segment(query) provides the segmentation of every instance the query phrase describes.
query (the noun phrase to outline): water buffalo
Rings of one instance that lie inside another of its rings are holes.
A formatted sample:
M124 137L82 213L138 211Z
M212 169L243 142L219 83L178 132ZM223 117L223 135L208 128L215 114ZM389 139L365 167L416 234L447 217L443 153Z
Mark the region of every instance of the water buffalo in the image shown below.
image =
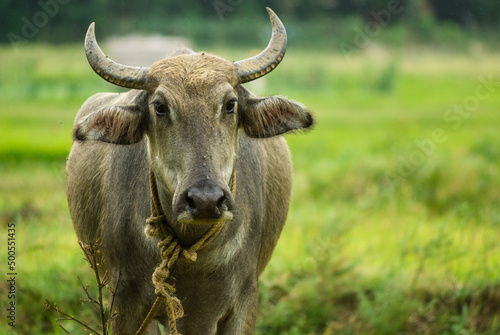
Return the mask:
M144 235L145 219L151 215L149 171L153 173L160 204L171 230L183 248L192 245L216 223L226 222L219 235L206 247L199 251L196 263L177 262L171 280L175 280L176 295L182 302L186 315L178 320L177 327L183 335L236 334L253 334L258 308L258 278L268 262L284 225L289 206L292 176L292 166L289 150L282 134L311 127L314 121L309 110L301 104L280 96L257 97L241 85L272 71L283 58L286 47L286 34L284 26L274 12L268 9L272 27L272 36L268 45L259 55L241 61L231 62L210 54L183 49L149 67L136 67L121 65L106 57L96 43L93 24L89 27L85 42L85 50L89 63L96 73L109 82L131 89L125 93L99 93L89 98L80 109L74 122L73 143L67 164L67 196L71 216L78 239L90 245L98 240L102 259L100 266L116 281L119 273L120 279L115 299L115 309L119 314L112 326L113 334L135 334L155 299L151 276L160 259L157 239ZM161 308L154 320L167 325L166 312ZM148 329L149 333L156 334L158 326L155 322Z

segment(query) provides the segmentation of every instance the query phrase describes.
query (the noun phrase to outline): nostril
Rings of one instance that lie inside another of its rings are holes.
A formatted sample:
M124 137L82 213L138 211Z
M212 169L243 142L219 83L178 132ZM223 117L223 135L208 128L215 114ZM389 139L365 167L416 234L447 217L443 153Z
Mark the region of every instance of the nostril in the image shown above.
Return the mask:
M221 212L226 211L228 208L226 204L227 200L228 200L226 195L223 195L218 201L216 207L217 205L217 209Z
M190 195L189 192L187 195L186 193L186 197L185 199L186 203L189 208L194 209L196 208L196 204L194 200Z

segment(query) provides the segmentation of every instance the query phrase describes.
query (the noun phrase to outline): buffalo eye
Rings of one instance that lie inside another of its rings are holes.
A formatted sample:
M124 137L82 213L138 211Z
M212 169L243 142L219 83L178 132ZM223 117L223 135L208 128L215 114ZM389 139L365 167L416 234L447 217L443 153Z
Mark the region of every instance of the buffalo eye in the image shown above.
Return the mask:
M227 102L225 107L227 115L228 114L233 114L235 113L236 103L237 105L237 100L233 99Z
M166 115L167 111L167 107L163 104L160 102L156 101L152 103L154 104L153 105L155 113L157 116L162 117Z

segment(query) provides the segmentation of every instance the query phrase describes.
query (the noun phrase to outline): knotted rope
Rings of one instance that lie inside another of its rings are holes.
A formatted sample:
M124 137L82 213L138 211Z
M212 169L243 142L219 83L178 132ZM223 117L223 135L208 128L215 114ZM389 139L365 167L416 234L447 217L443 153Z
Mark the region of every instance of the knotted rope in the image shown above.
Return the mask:
M184 316L184 312L181 301L174 295L176 287L166 282L172 273L172 269L178 259L183 258L190 262L195 262L197 259L197 251L203 248L207 245L217 236L224 226L225 222L219 222L213 225L197 242L187 249L183 249L175 237L174 233L168 225L166 218L161 208L158 197L158 190L153 172L150 168L151 204L151 215L146 221L145 234L150 237L155 237L160 239L158 246L160 249L162 262L154 271L152 278L157 297L147 316L136 333L136 335L140 335L144 334L149 324L155 316L158 309L162 302L165 302L171 335L182 335L177 331L176 324L176 320ZM233 189L235 184L233 180Z

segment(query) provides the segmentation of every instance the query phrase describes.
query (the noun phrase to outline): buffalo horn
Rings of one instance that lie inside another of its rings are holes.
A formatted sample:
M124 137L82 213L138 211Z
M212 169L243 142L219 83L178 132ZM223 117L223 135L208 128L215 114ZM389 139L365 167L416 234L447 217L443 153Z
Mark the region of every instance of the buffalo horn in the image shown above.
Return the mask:
M234 63L237 69L237 73L241 83L249 82L269 73L282 61L286 50L287 38L285 27L278 17L270 8L266 8L268 12L272 26L272 35L268 45L261 53L253 57L244 60L238 61Z
M86 34L85 45L85 51L89 64L96 73L104 79L109 82L122 87L139 89L143 89L145 86L149 67L140 67L126 66L118 63L108 58L102 51L98 45L95 37L95 33L94 29L95 23L91 23Z

